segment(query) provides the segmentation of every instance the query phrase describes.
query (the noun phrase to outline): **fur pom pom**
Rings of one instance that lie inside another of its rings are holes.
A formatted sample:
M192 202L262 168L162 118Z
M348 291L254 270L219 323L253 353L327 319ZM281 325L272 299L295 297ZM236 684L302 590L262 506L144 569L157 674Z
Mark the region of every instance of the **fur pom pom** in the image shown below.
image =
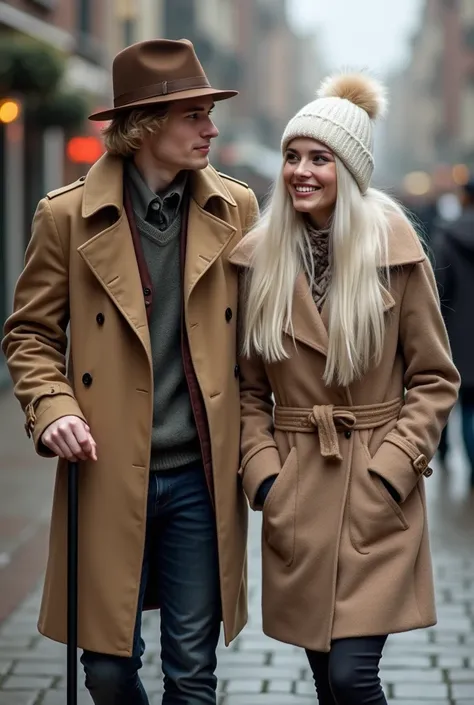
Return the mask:
M330 97L337 97L348 100L366 111L369 116L373 120L380 116L384 115L388 104L385 87L377 80L361 73L342 73L334 76L330 76L324 80L317 94L319 98Z

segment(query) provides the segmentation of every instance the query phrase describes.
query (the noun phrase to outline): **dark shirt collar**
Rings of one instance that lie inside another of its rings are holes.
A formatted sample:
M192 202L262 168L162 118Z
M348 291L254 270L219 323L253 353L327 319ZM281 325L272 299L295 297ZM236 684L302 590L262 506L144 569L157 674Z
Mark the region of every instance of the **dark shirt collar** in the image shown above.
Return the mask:
M153 192L146 183L138 169L132 160L127 160L126 165L126 173L131 189L131 194L133 207L139 217L149 221L151 214L155 215L162 210L169 221L171 220L180 208L187 181L187 171L181 171L170 185L158 194ZM158 204L159 208L153 207L152 204Z

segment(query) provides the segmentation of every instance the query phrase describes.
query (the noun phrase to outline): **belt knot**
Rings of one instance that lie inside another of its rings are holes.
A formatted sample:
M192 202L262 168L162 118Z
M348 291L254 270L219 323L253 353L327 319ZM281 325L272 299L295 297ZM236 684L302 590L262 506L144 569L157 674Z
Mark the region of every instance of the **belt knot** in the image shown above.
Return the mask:
M326 458L342 460L342 456L340 452L339 443L336 426L337 424L346 428L353 428L356 424L357 420L355 415L351 412L343 409L338 409L333 405L316 405L312 409L309 415L309 422L317 428L320 443L321 455Z

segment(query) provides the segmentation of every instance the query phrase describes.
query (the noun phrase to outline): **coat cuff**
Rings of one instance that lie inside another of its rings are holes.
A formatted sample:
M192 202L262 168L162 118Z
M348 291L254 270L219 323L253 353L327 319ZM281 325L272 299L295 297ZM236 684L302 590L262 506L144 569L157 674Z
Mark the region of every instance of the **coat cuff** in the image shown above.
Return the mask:
M261 444L247 454L243 459L241 468L239 472L242 478L244 491L248 499L252 509L262 509L256 506L255 501L256 495L260 486L264 480L272 476L279 474L281 469L281 462L278 450L275 444L270 442Z
M383 478L394 487L400 496L400 502L405 501L416 485L422 475L429 476L433 473L428 466L428 461L425 455L421 454L413 445L404 439L393 439L387 438L378 449L371 462L369 469Z
M34 410L27 410L27 423L26 425L27 433L32 436L36 451L41 457L54 457L54 453L47 448L41 441L42 434L50 424L62 417L71 415L81 418L86 424L87 422L77 402L73 396L61 393L50 396L45 396L39 399Z

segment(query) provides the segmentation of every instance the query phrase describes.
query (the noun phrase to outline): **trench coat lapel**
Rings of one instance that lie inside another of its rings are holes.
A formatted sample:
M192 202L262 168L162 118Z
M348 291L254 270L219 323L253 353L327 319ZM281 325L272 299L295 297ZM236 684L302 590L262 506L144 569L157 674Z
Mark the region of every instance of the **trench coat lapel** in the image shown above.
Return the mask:
M220 218L213 212L211 199L218 198L223 199L230 207L236 207L236 202L215 170L211 166L205 169L191 174L191 196L189 209L184 279L184 289L185 303L187 304L194 288L199 281L218 258L225 247L236 232L236 228Z
M306 276L304 272L300 272L296 280L294 293L292 317L294 335L295 339L309 346L318 351L323 355L327 355L328 347L328 310L327 305L324 306L322 312L320 313L314 301Z
M82 212L83 218L87 219L106 207L116 208L118 215L118 220L108 227L98 233L78 248L78 252L137 335L151 361L151 346L141 281L130 229L123 205L123 161L105 154L91 169L85 182Z
M315 303L305 274L301 272L298 276L295 285L295 291L293 303L293 325L295 338L323 354L327 356L329 342L328 338L329 324L329 306L326 298L320 313ZM388 290L383 290L384 311L387 312L396 305L394 299Z

